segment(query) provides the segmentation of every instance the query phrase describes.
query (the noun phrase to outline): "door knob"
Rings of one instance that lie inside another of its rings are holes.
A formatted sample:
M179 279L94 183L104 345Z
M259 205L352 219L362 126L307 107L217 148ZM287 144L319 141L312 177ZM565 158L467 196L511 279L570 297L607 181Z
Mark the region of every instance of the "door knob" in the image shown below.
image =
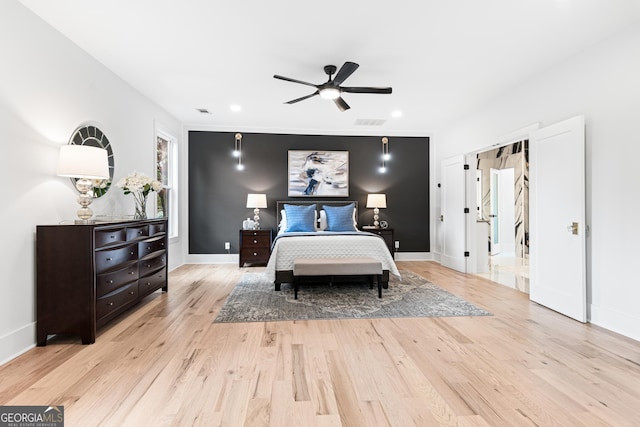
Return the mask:
M573 221L571 225L567 226L567 231L571 232L574 235L578 235L578 223Z

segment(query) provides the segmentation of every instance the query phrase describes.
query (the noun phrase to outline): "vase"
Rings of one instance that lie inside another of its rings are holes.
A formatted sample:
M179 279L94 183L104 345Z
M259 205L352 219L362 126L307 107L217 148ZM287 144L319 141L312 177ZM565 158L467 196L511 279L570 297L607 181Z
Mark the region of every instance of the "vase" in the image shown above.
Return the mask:
M135 198L135 212L134 219L140 220L144 220L147 219L146 206L147 198L145 197Z

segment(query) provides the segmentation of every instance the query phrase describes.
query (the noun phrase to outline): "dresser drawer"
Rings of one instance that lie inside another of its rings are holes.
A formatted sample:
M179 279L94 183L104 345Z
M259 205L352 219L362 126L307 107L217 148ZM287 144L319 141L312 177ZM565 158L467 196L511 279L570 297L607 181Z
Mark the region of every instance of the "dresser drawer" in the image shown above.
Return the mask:
M128 303L136 300L138 296L138 284L137 281L120 288L96 300L96 317L99 319L111 313Z
M163 253L155 257L140 260L139 265L139 277L144 277L156 271L161 268L166 266L166 253Z
M164 250L166 247L166 240L164 236L160 236L155 238L143 241L138 243L138 251L139 257L143 257L157 251Z
M162 268L162 269L148 276L141 278L138 282L138 291L140 296L148 294L162 287L166 286L166 281L167 277L166 268Z
M102 247L125 242L127 237L125 228L121 228L119 229L99 230L95 230L95 244L96 248Z
M154 223L149 225L149 236L153 236L157 234L164 233L166 233L166 224L167 223L164 222L160 223Z
M240 255L243 265L244 263L257 264L266 264L268 261L270 256L270 252L269 248L243 248Z
M269 233L253 232L246 232L246 231L242 233L242 248L255 247L270 247L271 243L271 237Z
M111 292L125 284L138 279L138 262L132 261L123 268L112 272L100 274L96 275L96 296L99 297Z
M147 225L142 225L144 226L134 227L127 227L126 231L126 235L127 241L135 240L146 236L149 236L149 226Z
M103 250L96 251L95 256L96 272L101 273L107 271L119 265L128 261L133 261L138 259L138 244L133 244L127 246L115 249Z

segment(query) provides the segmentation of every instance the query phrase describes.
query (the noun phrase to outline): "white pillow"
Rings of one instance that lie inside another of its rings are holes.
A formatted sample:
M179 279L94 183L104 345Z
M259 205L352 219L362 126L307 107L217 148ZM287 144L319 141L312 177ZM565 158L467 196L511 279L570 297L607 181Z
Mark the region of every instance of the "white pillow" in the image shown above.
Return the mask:
M280 212L281 216L281 220L278 226L280 230L285 230L287 227L286 212L283 208Z
M316 228L320 231L324 231L327 227L327 219L325 210L323 209L324 210L320 210L320 216L317 221L318 226Z

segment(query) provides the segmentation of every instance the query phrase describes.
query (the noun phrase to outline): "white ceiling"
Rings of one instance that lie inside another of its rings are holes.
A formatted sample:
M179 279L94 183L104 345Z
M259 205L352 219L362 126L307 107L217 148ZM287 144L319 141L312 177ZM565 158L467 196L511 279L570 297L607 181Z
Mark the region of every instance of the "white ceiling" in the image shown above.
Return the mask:
M640 19L640 0L347 0L339 2L305 2L298 0L245 0L235 1L187 0L20 0L22 3L135 88L185 123L201 127L216 126L241 130L293 130L331 132L427 134L527 80ZM312 87L273 79L274 73L318 84L327 80L322 67L330 63L340 67L346 60L361 64L359 69L345 82L345 86L393 86L392 95L343 94L351 109L341 113L332 102L315 97L290 106L282 103L314 92ZM387 122L378 127L353 125L357 119L381 119ZM231 103L243 106L240 112L229 111ZM391 118L393 110L402 110L403 117ZM212 114L197 113L196 108L207 108Z

